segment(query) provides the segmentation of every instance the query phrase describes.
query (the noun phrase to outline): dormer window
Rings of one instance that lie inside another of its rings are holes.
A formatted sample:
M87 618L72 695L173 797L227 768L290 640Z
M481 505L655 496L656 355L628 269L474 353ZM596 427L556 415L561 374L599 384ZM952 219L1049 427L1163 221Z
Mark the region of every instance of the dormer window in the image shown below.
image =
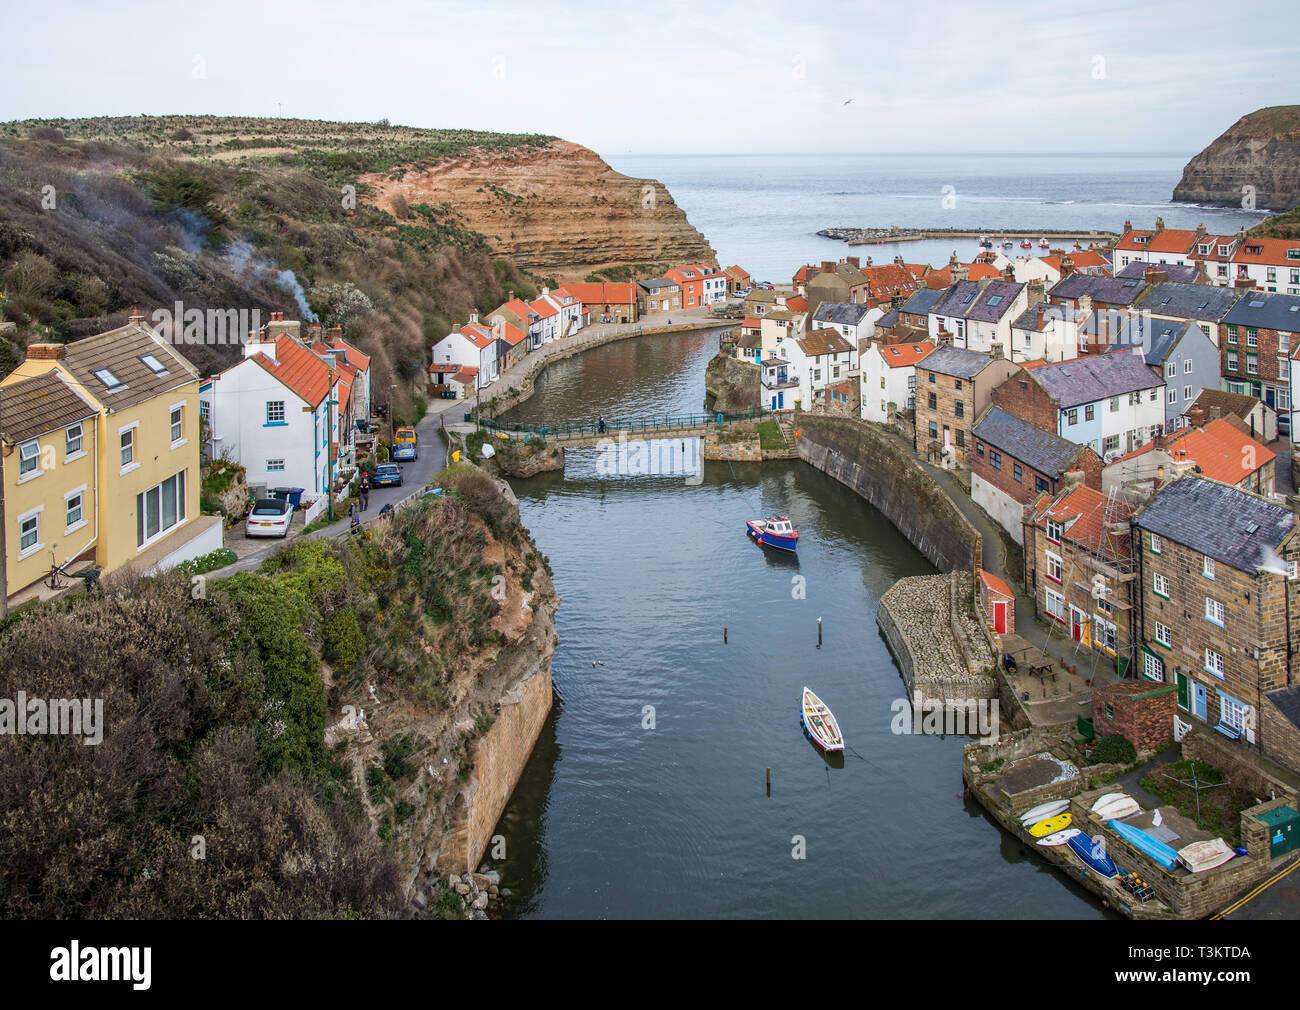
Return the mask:
M123 387L123 384L107 367L93 370L92 374L111 392Z

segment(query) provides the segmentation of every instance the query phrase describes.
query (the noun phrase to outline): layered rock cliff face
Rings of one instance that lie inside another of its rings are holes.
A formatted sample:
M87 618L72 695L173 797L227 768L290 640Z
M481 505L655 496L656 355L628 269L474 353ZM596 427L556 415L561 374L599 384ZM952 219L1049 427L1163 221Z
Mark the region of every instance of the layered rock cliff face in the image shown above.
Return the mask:
M526 269L563 280L579 280L594 271L622 264L716 262L716 254L660 182L620 175L588 148L557 139L544 146L477 152L440 162L432 167L371 174L361 179L374 190L371 200L397 216L394 199L399 193L409 206L449 204L464 227L485 234L495 253L509 258Z
M1173 194L1174 201L1246 207L1244 187L1253 187L1255 209L1283 211L1300 205L1300 106L1282 106L1262 109L1243 117L1188 163Z

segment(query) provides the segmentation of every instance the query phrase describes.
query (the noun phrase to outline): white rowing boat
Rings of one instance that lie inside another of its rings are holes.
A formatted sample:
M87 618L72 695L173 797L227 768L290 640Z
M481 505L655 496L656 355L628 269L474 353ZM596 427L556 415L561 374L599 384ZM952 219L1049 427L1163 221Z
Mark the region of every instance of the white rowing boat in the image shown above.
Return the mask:
M835 718L828 707L806 685L803 689L801 712L801 722L809 738L824 751L833 752L843 751L844 745L843 738Z
M1221 837L1192 843L1178 851L1179 860L1193 873L1203 872L1221 865L1234 858L1236 852Z
M1058 800L1044 803L1034 807L1020 815L1021 822L1026 828L1035 824L1042 820L1056 816L1067 810L1069 806L1069 800Z

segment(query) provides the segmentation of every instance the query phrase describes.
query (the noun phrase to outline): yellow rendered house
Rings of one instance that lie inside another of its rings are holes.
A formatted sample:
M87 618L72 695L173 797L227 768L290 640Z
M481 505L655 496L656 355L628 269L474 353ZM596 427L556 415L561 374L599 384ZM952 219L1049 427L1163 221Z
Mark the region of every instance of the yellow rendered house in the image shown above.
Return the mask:
M200 484L198 371L175 349L148 327L137 311L124 327L64 344L30 345L26 358L0 385L2 392L34 378L55 374L95 411L82 428L93 428L85 450L96 463L90 481L74 476L58 450L59 465L32 482L31 492L49 474L55 477L46 483L62 486L57 498L86 481L96 507L86 520L94 529L94 541L83 551L106 574L128 565L147 573L163 569L222 547L221 519L199 515ZM15 506L5 502L5 530L9 570L25 561ZM4 458L6 492L21 492L27 485L11 485L11 471L21 469L22 447ZM66 562L66 552L81 541L61 545L43 567L48 574L51 560ZM41 491L47 510L55 490ZM5 452L11 452L7 432L5 436ZM18 583L9 583L11 596Z

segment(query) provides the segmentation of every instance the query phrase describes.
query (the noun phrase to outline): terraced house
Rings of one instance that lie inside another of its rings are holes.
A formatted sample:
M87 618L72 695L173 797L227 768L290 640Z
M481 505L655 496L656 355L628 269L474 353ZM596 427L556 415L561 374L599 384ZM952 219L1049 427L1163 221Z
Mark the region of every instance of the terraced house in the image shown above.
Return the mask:
M953 346L980 352L990 352L995 347L1000 347L1003 358L1012 359L1011 325L1031 303L1030 285L998 279L977 281L959 280L949 287L930 309L928 325L931 337L937 341L948 337ZM1044 297L1040 289L1032 297L1035 304Z
M1221 329L1222 321L1237 300L1238 294L1233 289L1172 281L1154 284L1147 289L1137 304L1138 309L1156 319L1174 321L1195 322L1217 350L1223 343Z
M1133 522L1140 585L1139 624L1144 651L1138 672L1152 681L1178 684L1178 708L1189 717L1269 751L1273 743L1260 729L1271 721L1287 721L1268 696L1293 687L1296 636L1300 629L1300 597L1295 576L1299 553L1293 512L1280 504L1216 481L1190 475L1166 484L1136 515ZM1296 755L1278 755L1293 766Z
M943 344L916 365L915 449L930 458L942 460L947 465L967 462L971 447L970 430L977 417L989 406L993 390L1016 371L1017 367L1004 358Z
M41 487L46 500L17 512L6 505L6 537L11 559L24 562L38 553L63 565L70 557L92 557L99 568L108 573L128 565L143 571L166 568L221 547L221 520L199 515L199 378L191 363L147 326L138 311L125 326L66 344L36 344L29 346L26 359L0 383L6 391L31 379L58 374L62 386L71 388L79 399L94 408L93 417L75 419L70 415L81 412L61 392L58 397L68 409L13 430L27 436L15 455L22 501ZM82 520L94 527L94 542L81 548ZM35 450L42 465L24 472L21 461ZM44 432L33 432L52 418L60 423ZM93 476L87 471L86 458L93 460Z
M1291 408L1291 357L1296 348L1295 334L1300 331L1300 295L1245 292L1223 317L1222 374L1228 391L1259 397L1281 416L1289 416Z

